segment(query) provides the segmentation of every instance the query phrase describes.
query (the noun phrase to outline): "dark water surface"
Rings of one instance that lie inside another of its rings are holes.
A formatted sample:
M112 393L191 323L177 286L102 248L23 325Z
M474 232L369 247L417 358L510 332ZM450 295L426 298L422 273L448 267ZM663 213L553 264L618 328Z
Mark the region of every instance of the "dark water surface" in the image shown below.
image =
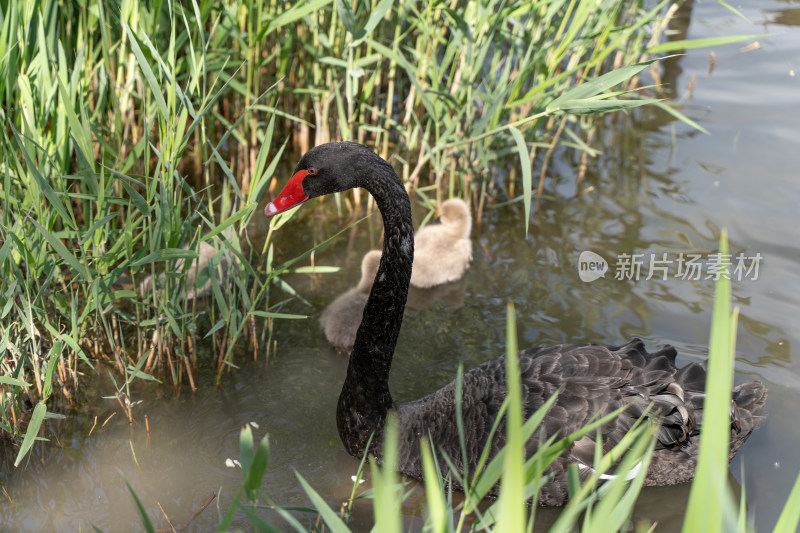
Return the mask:
M521 347L550 342L617 342L637 335L652 348L669 342L679 349L679 364L706 358L713 282L678 277L678 258L697 253L706 264L716 249L721 227L728 228L733 255L761 256L757 280L752 272L733 284L734 298L741 311L736 363L736 382L760 378L769 387L768 420L731 463L731 472L739 481L744 471L749 509L760 531L771 528L800 468L800 341L796 326L800 312L800 243L798 230L800 129L800 3L747 0L737 5L750 23L709 0L692 6L689 38L761 33L760 49L742 52L740 44L714 48L714 69L709 73L709 50L694 50L666 65L664 76L683 100L682 110L712 133L704 135L654 110L612 118L598 143L604 154L591 160L584 185L594 190L572 199L578 162L567 157L554 161L554 170L565 179L549 191L556 196L532 215L530 236L524 237L520 204L491 210L473 233L474 261L466 279L445 294L413 293L393 366L391 384L396 401L415 399L453 380L459 363L468 368L504 352L505 302L515 301ZM333 417L347 361L327 346L319 333L317 318L326 304L358 280L360 259L367 250L379 246L380 226L376 215L316 256L316 264L343 266L341 274L286 278L312 305L293 304L286 310L311 315L311 321L283 321L277 327L277 356L248 364L217 387L201 374L199 394L177 396L165 389L139 390L134 398L149 398L136 407L133 427L119 414L100 430L98 425L117 408L113 401L98 399L85 411L51 424L45 434L54 445L39 445L24 468L0 474L6 493L0 506L0 529L12 531L87 531L93 524L106 531L139 530L137 514L122 477L127 477L158 527L169 527L158 503L176 526L187 521L210 494L221 489L221 507L226 509L242 478L238 468L226 466L226 459L238 458L238 435L242 425L253 421L257 437L269 432L272 453L263 489L280 505L309 505L294 472L300 473L334 506L349 496L358 462L343 451ZM332 235L344 222L320 215L312 201L278 236L277 260L289 258ZM659 522L658 532L679 529L689 486L645 489L637 509L637 518ZM584 283L578 276L578 257L582 251L594 251L611 264L607 277ZM623 254L644 254L640 279L614 279ZM209 530L217 521L216 500L193 523L197 531ZM353 528L371 528L371 507L358 505ZM404 509L409 518L424 514L422 488ZM666 270L647 279L651 258L664 258ZM88 435L96 415L98 426ZM554 515L544 512L543 524Z

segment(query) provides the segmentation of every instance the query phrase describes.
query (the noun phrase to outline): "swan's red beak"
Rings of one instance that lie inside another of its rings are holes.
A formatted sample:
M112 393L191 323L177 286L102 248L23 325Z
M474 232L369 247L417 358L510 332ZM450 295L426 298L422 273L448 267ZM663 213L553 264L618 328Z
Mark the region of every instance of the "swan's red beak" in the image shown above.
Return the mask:
M303 180L308 174L306 170L300 170L294 174L277 197L265 207L265 215L270 217L286 211L306 201L310 198L304 193L302 185Z

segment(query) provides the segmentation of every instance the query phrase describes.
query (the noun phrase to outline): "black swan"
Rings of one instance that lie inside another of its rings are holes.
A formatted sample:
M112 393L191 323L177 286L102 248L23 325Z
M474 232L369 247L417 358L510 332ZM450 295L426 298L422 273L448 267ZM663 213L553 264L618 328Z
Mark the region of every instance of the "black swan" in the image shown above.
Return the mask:
M472 221L467 204L459 198L452 198L443 202L440 207L440 224L429 224L417 232L415 238L415 251L410 285L420 288L429 288L460 279L464 274L472 258L472 244L470 240Z
M337 427L347 452L359 458L367 451L380 458L383 427L389 409L398 413L399 446L398 471L421 480L420 438L430 436L436 450L444 450L460 470L462 460L455 420L455 382L421 399L398 405L393 402L388 385L390 368L403 316L412 271L414 238L409 197L391 165L363 145L346 142L320 145L305 153L280 195L264 209L270 217L316 197L361 186L373 195L384 220L385 235L382 258L357 334L337 408ZM649 354L640 340L635 339L621 346L585 344L542 346L520 351L519 359L526 419L560 388L557 399L527 446L530 454L540 442L556 432L565 437L585 424L589 419L627 404L630 408L600 429L605 447L617 443L651 401L656 405L654 417L659 423L658 440L645 485L665 485L688 481L693 477L698 449L705 371L701 365L692 362L678 370L675 366L676 350L668 346ZM464 374L462 407L468 465L472 473L506 393L504 356L484 363ZM730 455L735 453L753 430L763 424L766 388L756 381L735 387L731 409ZM566 466L570 463L591 464L595 446L591 434L574 443L547 469L553 476L540 490L540 505L564 505L567 499ZM490 447L494 455L505 442L505 427L502 421ZM369 438L374 434L370 450L366 449Z
M320 322L324 336L333 347L338 351L349 354L354 344L357 329L363 313L374 279L379 267L381 252L377 250L371 250L363 257L361 267L361 278L357 286L350 289L336 298L322 313Z

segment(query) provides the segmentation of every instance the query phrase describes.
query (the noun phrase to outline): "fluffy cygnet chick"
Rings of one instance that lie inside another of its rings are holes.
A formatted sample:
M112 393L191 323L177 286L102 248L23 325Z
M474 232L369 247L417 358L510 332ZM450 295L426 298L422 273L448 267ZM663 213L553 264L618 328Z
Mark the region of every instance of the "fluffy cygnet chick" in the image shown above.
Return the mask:
M362 318L363 311L380 264L381 250L372 250L363 256L361 268L361 278L357 286L338 296L323 312L320 320L323 333L328 342L337 350L344 353L348 353L352 350L357 330Z
M182 258L175 260L174 271L185 275L185 286L181 296L184 301L189 301L202 298L210 294L212 290L212 283L211 276L215 277L222 282L227 274L230 261L230 253L222 243L219 249L215 248L211 243L204 241L199 243L197 250L198 258L187 261ZM145 296L157 285L162 285L166 274L160 273L155 284L152 275L148 275L139 285L138 291L141 296ZM223 235L229 242L233 242L235 234L231 227L223 231ZM221 273L217 271L217 266L221 266ZM190 249L188 244L181 248Z
M459 198L451 198L440 205L440 224L430 224L417 232L415 238L415 252L412 270L411 285L421 288L428 288L459 279L463 276L472 258L472 245L470 239L472 220L467 204Z

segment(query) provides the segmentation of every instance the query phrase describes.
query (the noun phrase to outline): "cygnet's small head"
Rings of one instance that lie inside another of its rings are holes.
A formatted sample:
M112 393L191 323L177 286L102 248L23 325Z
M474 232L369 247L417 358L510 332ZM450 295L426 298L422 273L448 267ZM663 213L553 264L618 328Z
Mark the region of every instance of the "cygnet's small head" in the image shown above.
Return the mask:
M378 271L382 254L381 250L371 250L363 257L361 267L361 279L358 285L359 292L368 292L371 288Z
M441 223L448 227L453 229L457 233L460 238L469 238L471 233L471 224L472 226L471 216L467 204L459 198L451 198L440 205L440 215Z

